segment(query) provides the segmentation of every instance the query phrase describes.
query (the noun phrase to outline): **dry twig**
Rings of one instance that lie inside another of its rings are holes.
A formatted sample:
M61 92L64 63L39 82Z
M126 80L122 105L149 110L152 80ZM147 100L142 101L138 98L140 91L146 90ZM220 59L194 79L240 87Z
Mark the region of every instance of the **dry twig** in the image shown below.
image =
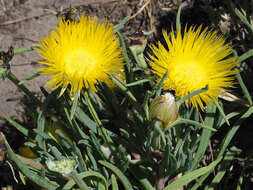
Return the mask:
M151 0L147 0L143 6L133 15L128 19L131 20L134 18L143 11L146 6L151 2Z

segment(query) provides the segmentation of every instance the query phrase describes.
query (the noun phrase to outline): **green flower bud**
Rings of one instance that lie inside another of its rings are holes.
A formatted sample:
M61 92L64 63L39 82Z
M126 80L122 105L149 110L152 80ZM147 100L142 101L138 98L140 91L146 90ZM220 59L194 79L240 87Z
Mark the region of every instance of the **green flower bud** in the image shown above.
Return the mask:
M156 97L151 103L149 113L150 111L150 118L154 120L157 120L162 122L165 129L169 127L174 121L176 121L179 116L178 111L177 105L176 105L174 96L170 93L169 93L164 94L164 95Z
M71 173L77 166L75 161L70 159L63 159L61 160L56 161L48 160L47 159L46 164L49 170L60 173L63 175L67 175Z

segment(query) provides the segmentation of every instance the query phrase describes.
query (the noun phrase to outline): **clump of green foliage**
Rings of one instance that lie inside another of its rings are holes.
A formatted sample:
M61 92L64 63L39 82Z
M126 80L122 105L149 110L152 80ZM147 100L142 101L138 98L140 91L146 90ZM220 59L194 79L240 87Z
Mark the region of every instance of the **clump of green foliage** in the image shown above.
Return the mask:
M126 85L112 76L111 79L118 88L112 89L103 83L99 83L97 93L87 88L83 93L77 92L73 100L66 92L59 98L60 90L58 89L48 93L42 86L41 91L44 97L42 101L26 88L24 83L40 75L36 74L22 81L18 80L11 72L10 56L34 49L10 50L2 56L7 57L0 69L0 77L9 79L21 89L33 104L29 111L31 112L37 125L34 129L29 129L13 120L3 113L2 116L24 135L26 141L24 145L30 148L34 155L33 159L14 153L6 140L4 140L7 150L8 158L18 170L23 183L28 180L40 187L52 190L57 189L80 189L84 190L93 189L105 190L110 189L114 190L121 189L131 190L136 189L142 190L163 189L167 190L184 188L193 190L202 187L206 189L214 189L221 181L234 158L242 151L234 146L230 146L232 139L240 127L242 122L253 113L252 100L251 95L238 72L237 79L246 100L242 102L216 102L206 108L204 113L195 108L190 108L182 103L188 98L208 90L208 86L193 93L182 99L177 99L176 103L178 107L180 117L167 129L162 128L163 122L151 119L149 107L151 101L162 94L162 85L167 75L167 72L159 83L155 82L156 77L149 71L143 54L147 44L126 47L123 37L119 30L129 18L125 18L120 24L115 27L115 31L118 35L126 62L125 67ZM245 31L252 35L253 28L247 17L240 10L234 9L234 17L235 27L243 27L236 24L239 18L245 25ZM212 151L209 147L213 137L223 128L228 129L220 144ZM253 54L252 48L245 53L238 57L238 62L243 62ZM177 17L177 27L180 25L180 8ZM215 170L215 175L211 174Z

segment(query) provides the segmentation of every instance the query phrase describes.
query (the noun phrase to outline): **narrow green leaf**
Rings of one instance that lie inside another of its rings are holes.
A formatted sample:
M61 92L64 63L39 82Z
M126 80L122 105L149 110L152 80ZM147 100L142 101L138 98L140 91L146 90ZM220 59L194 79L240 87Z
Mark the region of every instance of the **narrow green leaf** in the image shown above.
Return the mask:
M97 125L100 127L102 126L102 123L98 116L98 115L91 101L91 100L89 95L86 91L84 95L85 99L85 100L88 106L89 111Z
M149 182L148 178L150 174L148 172L144 171L141 168L140 170L140 165L138 163L142 161L138 159L136 163L132 163L131 167L129 168L131 173L139 182L142 186L143 187L142 190L152 190L154 189L150 182Z
M181 15L182 5L180 5L177 12L176 19L176 29L178 32L181 26L180 17Z
M111 175L111 176L112 190L119 190L116 178L114 174Z
M226 117L228 120L234 117L239 115L241 113L239 112L232 112L227 115L226 116ZM223 117L223 119L219 124L218 129L220 127L225 123L226 123L225 119Z
M88 94L92 103L97 111L104 111L105 108L104 107L103 103L102 103L100 98L95 93L90 87L88 90ZM83 100L85 100L84 98Z
M23 126L16 122L5 114L1 112L0 111L0 115L5 119L13 126L25 136L28 136L29 134L29 130Z
M75 131L75 136L81 137L80 138L81 139L85 141L87 141L89 138L89 136L85 134L85 133L81 127L80 127L78 122L74 119L73 120L73 125L71 126L73 130L74 133ZM79 137L78 139L79 140Z
M250 50L242 54L236 61L240 63L241 62L242 62L252 56L253 56L253 49L250 49Z
M131 82L133 78L131 77L133 77L131 73L131 69L130 60L128 56L126 45L124 41L123 37L120 32L117 32L119 38L120 46L121 46L123 50L122 51L124 52L122 52L125 58L125 60L127 68L127 76L127 78L130 73L131 76L128 78L127 79L129 80L126 82Z
M69 174L69 178L70 176L72 180L73 179L75 184L78 186L79 186L80 190L89 190L89 188L81 177L80 174L79 176L76 170L74 170Z
M97 172L91 171L88 171L80 173L79 172L78 177L80 177L82 179L93 176L98 178L102 180L104 183L106 187L107 190L108 188L108 184L104 176ZM68 190L72 188L75 184L74 180L72 179L70 180L64 185L63 190Z
M237 121L234 125L229 131L224 139L223 138L222 144L220 148L220 150L218 154L217 158L222 157L223 154L225 150L234 136L238 129L240 128L242 121L249 117L253 112L253 107L250 107Z
M204 190L214 190L215 188L220 182L227 171L229 166L230 166L230 164L233 160L235 156L239 154L241 151L241 150L235 147L231 147L231 148L226 154L223 160L217 173L213 179L210 185L205 188Z
M122 183L125 189L128 190L133 190L131 183L130 183L125 175L116 167L110 163L105 161L99 160L101 161L98 161L100 164L108 168L114 172L118 177Z
M176 148L175 146L174 156L176 156L181 148L183 147L184 142L182 138L179 138L177 141Z
M223 110L223 109L217 101L214 101L214 102L217 107L223 118L227 124L229 127L230 125L229 120L228 119Z
M209 140L210 139L212 134L210 130L206 129L203 129L200 137L200 141L198 149L192 164L192 169L196 169L197 168L199 163L203 157L208 146ZM204 121L204 124L207 126L213 126L214 122L214 116L216 112L216 108L215 104L213 104L207 107L207 112L206 117Z
M59 136L60 140L60 141L62 145L63 146L67 149L71 151L73 154L73 148L74 144L73 146L74 143L67 135L60 130L56 129L58 130L55 131L58 136Z
M217 130L204 124L202 124L196 121L182 118L178 118L175 122L170 125L169 128L171 128L177 125L183 124L187 124L192 125L203 128L204 129L210 130L211 131L216 132Z
M1 65L0 70L0 80L5 80L5 78L7 78L10 73L11 73L9 68L5 67L2 67Z
M187 95L183 98L182 98L176 102L178 107L178 109L181 105L183 103L188 99L189 99L194 96L204 92L208 90L209 89L208 86L208 84L206 87L195 91Z
M79 143L77 144L81 145L81 144L85 146L86 147L91 147L89 140L85 139L83 139L77 142Z
M26 185L25 177L22 172L19 171L18 173L22 183L24 184L22 185Z
M41 86L40 89L42 93L46 98L49 94L45 88Z
M48 140L53 139L53 138L43 131L36 129L32 130L38 135L36 136L40 136L43 140Z
M241 76L239 72L238 74L237 72L236 77L241 87L244 94L248 101L251 106L252 104L252 98L246 86L243 81Z
M76 144L77 143L73 143L73 153L72 155L76 157L77 157L78 163L78 167L79 171L83 172L88 170L87 169L85 162L85 158L84 160L83 155L81 151Z
M37 128L38 132L42 132L42 134L45 130L46 115L48 112L48 107L51 101L54 97L53 93L52 93L48 95L44 101L43 105L42 103L42 108L39 113L37 121ZM43 136L37 135L35 138L38 143L39 147L44 150L46 151L46 149L45 140L41 137Z
M139 181L145 190L153 190L154 188L153 187L147 178L141 178L143 179L139 179Z
M35 103L35 105L41 106L42 104L40 100L27 88L22 84L20 86L19 83L20 82L14 74L10 72L9 71L6 77L13 83L22 91ZM0 74L1 76L1 72Z
M243 81L241 76L239 72L238 74L237 72L236 77L241 87L244 94L248 101L251 106L252 104L252 97L251 97L249 92L246 86ZM234 56L238 56L237 52L234 50L233 51ZM237 61L239 62L238 59Z
M128 16L126 17L122 20L121 21L121 22L114 27L114 31L115 33L119 31L120 29L124 28L124 26L128 21L130 17Z
M55 146L51 146L49 143L48 145L50 148L51 153L52 153L57 160L61 160L64 156L62 154Z
M22 80L17 84L20 85L21 85L39 76L40 76L40 72L38 72Z
M242 171L238 179L236 190L241 190L242 185L243 183L244 175L244 171Z
M166 70L166 72L163 76L161 80L160 80L158 84L155 85L153 90L152 91L152 95L151 96L155 95L155 97L158 96L160 96L162 89L163 84L165 80L168 75L168 70Z
M152 81L157 77L154 76L152 77L151 77L140 80L130 83L126 84L126 87L134 86L142 84L148 82Z
M43 187L47 189L52 190L56 189L60 186L59 185L54 183L55 182L50 181L47 179L38 175L37 173L31 170L21 161L20 161L16 155L12 150L5 138L4 137L5 143L5 145L7 149L8 158L13 161L24 175L30 180L34 183L41 187ZM0 135L2 135L3 136L1 132Z
M80 122L86 126L95 133L97 133L97 124L84 112L81 108L77 107L76 110L76 117Z
M143 107L146 118L149 120L149 105L148 107L149 94L150 93L146 92L143 103Z
M199 188L199 186L201 186L206 178L208 177L211 172L210 170L209 172L208 172L200 177L200 178L196 180L196 183L194 185L191 189L192 190L198 190Z
M72 120L75 114L77 107L78 102L80 95L80 90L78 90L75 95L74 97L74 101L71 108L70 115L70 119Z
M146 72L149 73L150 69L149 71L148 66L144 57L144 51L146 47L147 43L147 40L143 40L145 41L140 45L141 44L137 45L131 45L129 48L130 51L137 65L136 65L137 67L133 69L140 69L144 71L146 74Z
M162 170L167 171L166 175L168 176L172 174L177 171L178 165L178 161L174 155L172 154L170 145L166 144L166 147L164 149L164 154L162 159L160 163L159 164L161 169L162 167Z
M80 139L86 140L90 138L83 132L83 131L79 126L79 122L76 121L75 118L72 120L70 118L68 110L65 106L64 109L64 113L66 114L62 117L65 117L69 123L67 124L72 128L73 132L73 136L78 137L80 138L77 138L77 142ZM81 110L78 106L77 108L75 117L80 120L82 125L83 126L87 126L86 123L86 121L88 124L90 120L92 122L86 114L83 115L85 116L80 115L80 113L84 113L83 110ZM83 123L84 121L85 123Z
M111 75L110 76L110 77L113 83L119 87L122 91L124 93L128 96L127 97L131 98L129 99L131 100L135 102L136 102L136 98L134 96L126 86L123 85L125 84L123 84L114 77Z
M180 153L180 152L185 144L186 143L188 142L189 137L191 137L191 143L196 144L197 144L195 138L194 138L196 134L193 135L190 128L187 128L183 134L182 132L182 128L175 128L177 137L177 141L175 142L177 142L174 152L174 156L178 156ZM189 144L189 145L191 148L192 146L190 146L190 143Z
M103 183L99 182L98 183L98 188L96 189L101 190L105 190L105 185Z
M212 170L221 160L223 158L220 158L214 161L210 164L208 166L197 169L184 175L172 183L168 185L163 189L165 190L177 190L188 184L192 181L195 180L201 176Z
M102 89L102 93L105 99L106 100L104 100L107 105L109 105L115 114L118 115L120 111L119 106L120 108L120 105L114 92L113 93L113 89L109 87L104 83L100 83L100 88Z
M100 129L105 140L107 144L111 147L113 143L111 138L107 133L107 132L102 123L95 109L94 108L94 107L91 102L89 95L86 91L84 94L85 100L88 106L89 111L95 121L99 127L99 129Z
M91 131L89 131L90 135L91 142L93 143L92 148L96 149L96 150L100 155L102 158L106 159L106 157L102 151L101 149L101 145L94 133Z
M244 15L236 8L235 7L235 12L236 14L247 27L248 25L248 27L253 34L253 27L252 26Z
M45 116L43 111L42 109L39 113L39 115L37 121L37 131L36 133L40 132L44 132L45 126ZM45 142L43 138L41 137L43 136L37 135L36 138L35 138L38 143L39 147L44 150L45 150ZM45 104L43 104L44 108L46 107Z
M96 160L95 159L93 155L91 150L93 150L89 147L86 147L86 151L90 161L91 161L92 165L94 170L97 170L98 169Z
M60 138L60 141L62 139L66 139L64 140L68 141L69 144L72 145L74 144L72 139L62 130L60 129L56 129L55 132Z
M155 132L159 134L159 137L161 137L161 139L164 145L166 145L166 140L165 135L163 129L162 131L161 122L160 121L156 121L154 125L155 129Z
M23 54L21 53L29 52L34 50L34 47L28 47L30 48L25 48L15 49L14 51L14 55Z
M249 117L253 112L253 107L250 107L237 121L234 126L230 129L225 138L223 139L222 144L220 148L220 150L217 156L217 159L222 159L223 154L237 131L238 130L240 126L242 121ZM198 188L208 176L209 176L210 172L201 177L198 181L192 188L192 190L197 190Z
M155 32L155 29L153 29L149 31L144 31L143 29L142 33L145 35L150 35Z

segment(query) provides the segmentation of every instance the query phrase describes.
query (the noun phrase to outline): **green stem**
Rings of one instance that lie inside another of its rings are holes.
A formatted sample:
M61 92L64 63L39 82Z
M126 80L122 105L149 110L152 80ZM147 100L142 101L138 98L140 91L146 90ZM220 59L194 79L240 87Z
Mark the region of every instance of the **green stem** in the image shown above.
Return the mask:
M188 119L183 118L179 118L173 123L168 127L172 127L176 125L183 124L188 124L197 126L203 128L208 129L214 132L218 131L217 130L209 126L207 126L196 121Z
M33 51L36 46L32 47L26 48L22 48L14 50L14 55L22 54L23 53Z
M33 93L22 84L19 84L20 81L17 79L15 75L10 72L7 77L9 77L7 78L11 81L21 90L29 97L31 98L33 102L40 106L41 104L41 102L35 97Z
M105 139L107 144L110 146L111 146L112 142L112 140L108 135L104 127L103 126L103 125L98 116L91 102L87 91L86 90L84 94L85 98L85 99L88 105L89 110L93 118L100 128Z
M163 125L162 122L158 121L157 120L154 124L153 140L153 148L156 150L160 150L160 148L164 146L165 144L166 146L166 140L164 134L162 130L163 129Z
M78 174L75 170L71 172L70 176L80 188L82 190L89 190L89 188L88 187L82 179L83 178L80 178Z

